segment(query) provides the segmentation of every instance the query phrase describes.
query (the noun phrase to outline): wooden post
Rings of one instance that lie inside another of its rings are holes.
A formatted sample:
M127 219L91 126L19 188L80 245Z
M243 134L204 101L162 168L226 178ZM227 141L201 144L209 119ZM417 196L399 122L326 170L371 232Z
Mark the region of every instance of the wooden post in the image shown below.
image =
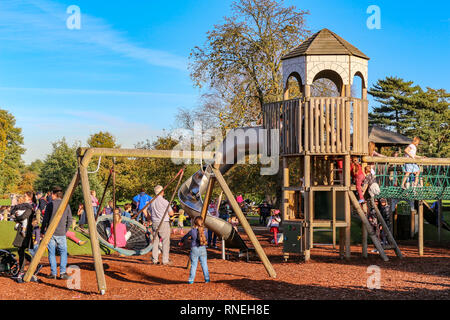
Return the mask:
M272 278L276 278L276 273L273 267L264 251L254 233L251 227L238 204L227 184L223 176L219 170L215 167L212 168L213 172L217 180L225 194L233 210L236 214L238 218L240 223L248 236L254 247L258 255L263 263L265 268L268 273Z
M117 231L116 224L115 222L114 224L114 217L115 213L114 212L116 208L116 183L115 164L115 156L113 159L112 171L113 175L113 225L114 243L114 248L117 248L117 238L116 233L117 235L116 229Z
M350 201L348 196L345 196L344 201L345 216L345 220L347 224L345 231L345 237L346 257L348 260L351 256L351 214ZM346 192L353 192L349 189L351 188L350 169L350 159L351 161L350 155L346 155L344 158L343 174L344 178L344 183L345 187L349 190Z
M71 182L67 188L60 205L52 220L47 229L45 235L40 244L36 253L33 258L23 279L25 283L30 281L51 239L66 209L70 199L73 193L79 182L80 177L78 170L73 177Z
M99 291L102 295L106 293L106 283L102 261L97 231L93 208L90 199L90 189L88 177L87 168L81 165L79 169L82 187L83 194L85 203L85 208L88 222L89 230L89 236L91 241L91 245L94 261L94 265L96 273L98 287Z
M419 256L423 256L424 252L424 245L423 228L424 224L423 211L423 201L419 201L418 213L419 217L419 223L418 242L418 246Z
M438 224L437 222L438 230L438 241L441 242L441 238L442 222L442 218L443 204L442 200L438 200ZM420 225L420 220L419 223Z
M285 220L289 220L288 212L289 204L289 192L284 188L288 188L290 183L289 180L289 168L288 161L287 157L283 157L283 186L282 199L282 203L283 221Z
M414 209L412 210L411 211L410 228L410 238L413 239L415 235L415 222L416 210Z
M333 249L337 248L336 247L336 191L333 187L332 194L332 229L333 245Z
M344 259L345 257L345 228L341 228L343 227L339 228L339 255L341 259Z
M368 256L368 233L366 228L363 222L362 225L362 256L365 258L369 257Z
M212 195L214 188L215 181L215 177L211 176L209 179L205 196L201 213L201 216L204 222L205 222L207 215L209 203L210 203Z
M304 249L305 255L305 261L309 261L310 257L310 245L311 241L310 236L311 233L310 230L312 228L311 217L311 209L312 209L310 200L311 174L311 156L307 155L304 158L304 216L306 225L305 230L305 245Z

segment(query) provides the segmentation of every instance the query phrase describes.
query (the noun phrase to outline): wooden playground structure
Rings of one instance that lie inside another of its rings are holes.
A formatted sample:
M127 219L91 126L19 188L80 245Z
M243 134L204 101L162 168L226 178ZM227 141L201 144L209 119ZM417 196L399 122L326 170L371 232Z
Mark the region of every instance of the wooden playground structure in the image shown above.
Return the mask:
M328 228L332 230L333 246L336 246L336 238L339 231L340 255L350 258L351 212L351 205L362 220L363 242L363 256L367 258L367 236L369 235L383 259L388 261L384 249L394 249L398 257L403 257L390 231L377 209L377 215L387 233L391 246L383 248L353 192L356 188L352 184L350 171L351 157L360 157L364 166L368 163L381 164L397 164L414 163L421 165L449 167L450 159L430 159L384 158L368 157L368 102L367 97L368 63L369 58L358 49L328 29L323 29L305 41L291 52L282 58L283 80L285 87L284 101L265 104L263 108L263 121L265 129L280 129L280 151L283 167L282 211L285 224L299 223L294 229L305 229L298 237L287 238L294 250L290 252L303 254L305 262L310 259L310 251L313 246L313 234L315 228ZM340 97L311 97L311 85L318 79L327 79L334 82ZM424 198L416 194L405 199L426 200L441 200L450 196L444 190L450 190L448 171L447 175L435 185L443 192L434 193L434 198ZM423 203L419 202L419 252L423 255ZM297 80L301 93L301 98L290 99L289 81L292 76ZM294 163L299 164L303 181L290 181L290 168ZM361 78L361 98L353 98L351 90L355 77ZM326 210L330 214L325 218L316 218L318 206L326 206ZM285 248L285 259L289 257L289 243ZM399 195L399 199L403 199L403 195Z
M329 30L323 28L282 59L283 65L283 82L285 86L285 100L263 105L263 125L266 130L280 130L280 152L283 174L282 203L283 223L301 232L297 238L285 238L285 242L296 245L294 251L284 250L286 260L290 253L300 253L308 262L313 244L314 228L328 228L332 230L333 246L336 246L339 234L340 257L351 258L350 245L352 206L362 222L363 240L363 256L367 258L367 238L370 237L383 260L389 260L384 250L393 249L399 258L403 256L392 234L378 210L377 215L387 234L391 246L383 247L374 232L365 212L356 199L350 173L351 157L360 157L363 163L375 164L379 173L383 174L382 168L395 164L415 163L428 168L435 179L429 188L437 188L435 193L408 194L406 199L419 200L419 253L423 255L423 200L435 200L450 199L450 171L434 173L437 168L450 168L450 159L431 159L383 158L369 157L368 150L369 137L367 88L368 74L368 57L355 47ZM102 156L112 157L182 159L186 158L183 153L163 150L93 149L79 148L78 153L78 169L65 193L60 206L24 278L24 282L29 282L76 187L81 182L86 209L99 292L105 294L106 284L96 227L96 222L91 202L87 168L93 157ZM212 165L212 174L207 187L201 215L205 217L214 185L218 182L270 276L275 278L276 274L217 166ZM311 86L316 79L330 79L340 93L340 97L311 97ZM289 100L289 80L292 76L297 80L303 97ZM352 97L351 90L355 76L362 79L361 98ZM293 164L299 164L303 181L291 181L290 171ZM328 212L328 217L317 217L318 210ZM380 188L399 188L399 186L386 184ZM198 154L203 158L213 158L213 154ZM270 137L265 150L272 150ZM407 196L398 192L400 199Z

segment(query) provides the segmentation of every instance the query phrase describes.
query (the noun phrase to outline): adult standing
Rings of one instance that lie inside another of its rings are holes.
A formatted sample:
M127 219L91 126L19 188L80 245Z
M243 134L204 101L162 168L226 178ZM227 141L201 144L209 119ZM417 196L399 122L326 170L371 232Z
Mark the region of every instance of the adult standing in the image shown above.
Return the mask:
M33 194L31 192L27 192L23 197L23 202L15 205L11 211L11 215L15 217L15 221L18 222L17 231L13 244L14 247L18 248L19 262L19 278L23 273L25 264L25 260L31 263L31 256L25 251L28 249L33 249L32 233L33 231L32 221L34 217L34 214L32 204L32 198Z
M56 248L59 250L61 259L60 262L60 280L67 280L71 278L66 274L67 260L67 241L66 234L72 224L72 214L70 205L68 205L64 212L59 223L54 232L47 247L48 249L48 256L51 268L51 278L56 279L57 275ZM63 195L63 190L59 187L55 187L52 193L52 202L47 205L46 211L41 228L41 234L43 235L46 233L47 229L61 204Z
M264 200L262 204L259 206L260 218L259 223L263 225L266 225L266 221L269 216L271 216L271 211L272 207L270 206L266 200Z
M132 199L132 200L136 207L137 212L140 212L152 199L152 197L147 194L146 193L144 189L141 189L141 192ZM137 220L142 220L143 223L145 223L147 219L148 215L148 211L149 210L145 209L138 215Z
M160 195L150 204L151 217L153 233L153 243L152 260L153 264L158 264L159 256L159 246L160 238L162 241L162 265L169 265L172 263L169 261L170 243L170 220L169 216L173 216L174 214L169 202L164 198L164 192L162 186L159 185L155 187L154 191L156 195Z

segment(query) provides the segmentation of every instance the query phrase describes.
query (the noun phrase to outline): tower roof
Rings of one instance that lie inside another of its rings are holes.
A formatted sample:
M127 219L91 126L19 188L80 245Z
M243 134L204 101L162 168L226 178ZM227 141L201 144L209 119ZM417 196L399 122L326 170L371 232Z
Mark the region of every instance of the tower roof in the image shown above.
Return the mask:
M282 61L283 60L300 56L309 55L351 55L369 60L370 58L368 57L358 49L354 46L336 34L331 31L327 29L323 29L316 33L306 40L299 46L286 55L282 57Z

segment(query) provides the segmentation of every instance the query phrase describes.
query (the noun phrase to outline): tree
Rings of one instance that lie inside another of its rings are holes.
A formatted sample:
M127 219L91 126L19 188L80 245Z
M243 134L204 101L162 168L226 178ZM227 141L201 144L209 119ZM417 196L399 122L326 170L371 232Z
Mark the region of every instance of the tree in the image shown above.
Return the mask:
M22 146L24 141L21 128L16 127L16 121L13 115L5 110L0 109L0 186L0 194L17 191L17 185L21 176L21 170L24 165L21 157L25 153L25 149Z
M44 192L52 190L53 186L60 186L64 190L67 188L76 172L78 164L76 151L80 144L75 144L70 147L64 138L52 144L53 148L52 152L46 158L42 166L41 172L34 184L34 189ZM77 207L79 203L84 203L81 187L79 185L76 189L70 202L72 209ZM96 190L99 194L100 188L96 175L90 175L89 179L91 190Z
M371 125L377 125L390 130L394 130L400 134L406 134L413 127L414 103L410 100L414 100L421 91L420 86L413 86L413 81L404 81L403 79L394 77L387 77L386 79L380 80L367 92L375 98L375 100L382 105L373 108L373 112L369 113L369 121Z
M216 25L212 31L208 32L206 44L202 47L195 47L191 53L191 77L197 87L201 88L205 86L209 88L208 96L223 102L218 107L216 116L220 121L223 127L227 128L248 125L258 120L263 103L282 99L283 91L281 68L281 58L300 43L310 33L305 27L305 17L309 12L298 10L293 6L286 7L283 1L265 0L239 0L232 4L233 16L224 18L225 22L220 25Z
M409 137L418 136L423 140L420 147L422 154L431 157L450 157L450 108L450 95L445 89L433 89L428 87L426 91L421 90L415 95L411 97L402 97L402 102L409 105L413 111L412 118L413 126L406 132Z

